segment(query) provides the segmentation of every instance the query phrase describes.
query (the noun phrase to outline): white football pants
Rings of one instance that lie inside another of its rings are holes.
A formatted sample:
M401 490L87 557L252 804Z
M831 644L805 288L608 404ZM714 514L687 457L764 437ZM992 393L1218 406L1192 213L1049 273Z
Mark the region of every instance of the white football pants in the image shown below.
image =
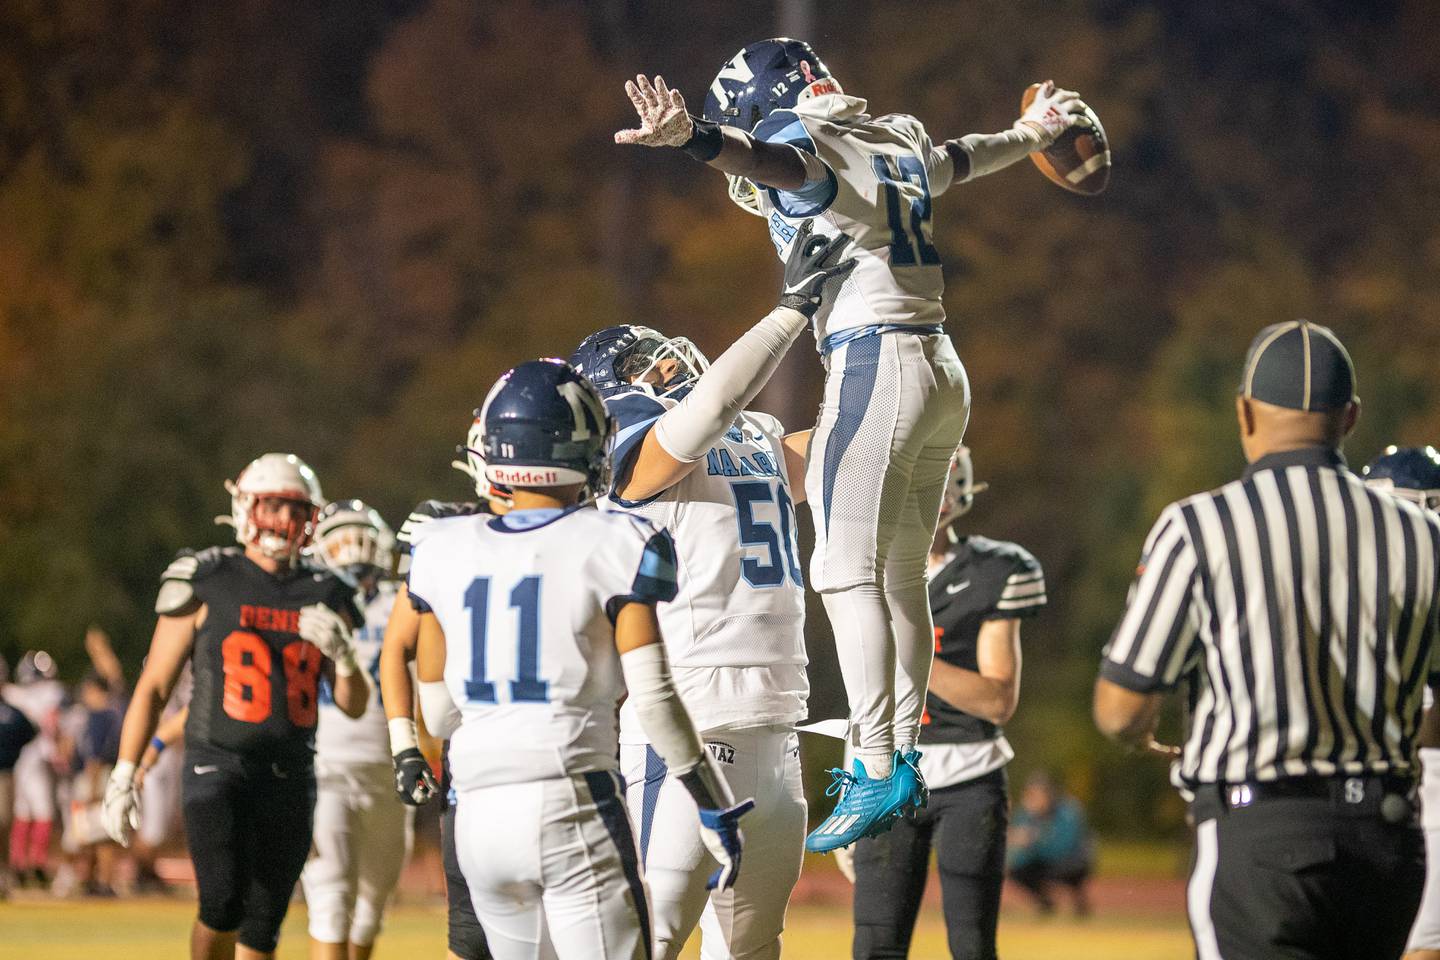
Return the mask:
M805 490L816 526L816 545L811 564L812 586L821 593L833 631L850 708L851 738L858 757L885 772L895 745L916 743L933 654L933 628L926 587L926 568L952 455L964 436L971 397L966 373L947 335L895 334L865 336L842 345L828 356L825 394L809 453Z
M744 842L739 880L728 892L706 891L706 880L718 866L701 841L697 807L684 785L668 775L662 759L647 745L621 745L621 756L633 824L640 841L654 917L656 960L678 957L703 914L702 960L772 960L778 958L787 905L801 868L807 811L801 778L797 736L788 729L764 728L706 734L706 746L717 760L736 800L754 797L757 806L740 820Z
M455 827L457 856L491 952L497 960L532 960L555 957L559 960L650 960L650 920L645 888L616 773L593 772L560 779L502 785L458 792Z
M373 944L381 929L384 910L396 886L413 840L414 809L403 804L394 794L392 764L328 764L317 757L316 768L317 785L312 854L300 876L309 913L309 936L322 943L352 943L363 947Z
M1425 837L1427 872L1422 898L1406 948L1407 953L1425 950L1440 950L1440 749L1424 748L1419 751L1423 772L1420 796L1422 821Z

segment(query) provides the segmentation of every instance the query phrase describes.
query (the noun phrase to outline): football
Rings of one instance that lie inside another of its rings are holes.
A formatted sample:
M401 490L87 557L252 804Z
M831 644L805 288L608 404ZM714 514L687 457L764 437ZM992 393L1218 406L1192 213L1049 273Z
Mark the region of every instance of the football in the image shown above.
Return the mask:
M1088 124L1078 124L1065 132L1049 147L1043 151L1030 154L1030 158L1045 176L1066 190L1086 196L1099 195L1106 187L1110 176L1111 158L1107 137L1097 115L1087 106L1085 112ZM1028 87L1022 97L1021 106L1022 112L1029 106L1041 84L1035 83Z

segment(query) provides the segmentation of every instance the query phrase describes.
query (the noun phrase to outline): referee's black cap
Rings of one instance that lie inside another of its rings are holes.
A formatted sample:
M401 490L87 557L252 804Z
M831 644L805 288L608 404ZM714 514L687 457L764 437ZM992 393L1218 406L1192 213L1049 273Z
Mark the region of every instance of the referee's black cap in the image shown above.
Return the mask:
M1280 407L1309 412L1333 411L1355 401L1355 375L1353 363L1345 347L1329 328L1303 320L1267 325L1252 341L1247 354L1241 386L1241 395Z

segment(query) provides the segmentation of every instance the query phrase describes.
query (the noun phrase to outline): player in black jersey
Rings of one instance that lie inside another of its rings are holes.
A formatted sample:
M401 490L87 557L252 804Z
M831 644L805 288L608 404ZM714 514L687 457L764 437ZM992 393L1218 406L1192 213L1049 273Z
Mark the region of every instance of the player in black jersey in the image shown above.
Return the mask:
M935 655L920 736L921 768L930 790L928 806L877 838L860 840L853 855L855 958L906 958L924 888L932 846L936 852L951 955L964 960L993 960L1005 859L1008 801L1005 765L1014 755L1000 728L1017 706L1020 676L1020 620L1037 612L1046 602L1043 572L1034 557L1015 544L956 534L951 525L969 509L982 486L974 483L969 451L962 445L952 463L936 539L932 547L929 592L936 637Z
M451 801L447 758L442 759L442 776L438 784L421 749L416 722L415 691L411 665L416 655L420 621L402 581L382 643L380 678L395 767L397 792L404 803L419 807L438 794L445 806L441 819L442 858L446 880L448 960L491 960L491 955L458 861L454 840L454 806ZM505 514L509 507L509 491L488 482L478 452L484 444L478 412L465 446L457 449L462 458L452 465L473 478L479 502L446 502L428 499L415 507L397 534L400 564L408 564L411 541L416 528L435 519L479 513Z
M335 702L347 715L361 716L369 699L368 683L355 658L351 632L359 617L353 606L353 589L332 574L299 563L323 499L313 471L293 455L267 454L250 463L228 488L232 498L231 517L241 547L183 551L164 573L155 609L160 617L124 723L119 759L107 789L104 808L105 828L117 842L127 845L138 821L140 795L133 774L186 661L192 661L194 687L184 734L187 750L182 792L186 828L199 891L199 912L191 936L191 960L256 960L273 956L284 916L310 847L315 790L313 755L317 686L322 674L331 680Z

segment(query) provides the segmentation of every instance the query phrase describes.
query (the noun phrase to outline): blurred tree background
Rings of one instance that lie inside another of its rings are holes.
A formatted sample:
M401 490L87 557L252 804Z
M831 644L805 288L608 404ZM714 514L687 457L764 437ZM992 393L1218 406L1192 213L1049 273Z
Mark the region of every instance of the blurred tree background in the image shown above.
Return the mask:
M226 541L210 520L229 507L220 483L264 450L293 450L316 467L328 495L365 497L397 523L414 500L466 494L448 462L485 390L508 365L539 354L564 355L590 330L632 320L692 336L713 354L770 307L779 272L763 224L727 203L723 178L674 152L616 148L609 135L633 119L621 83L638 71L662 73L698 107L716 68L746 42L783 31L786 2L468 0L0 0L0 656L46 647L71 677L84 667L84 625L104 624L133 673L148 644L155 579L177 547ZM1025 692L1012 732L1022 769L1042 763L1062 771L1112 829L1173 829L1179 812L1157 764L1125 758L1100 743L1087 718L1097 652L1119 614L1144 532L1165 501L1229 480L1242 467L1230 402L1245 344L1260 325L1301 315L1334 326L1355 354L1366 412L1348 450L1357 467L1387 443L1440 442L1440 233L1437 9L1425 0L1349 3L1308 0L989 0L890 3L836 0L814 7L810 38L849 93L869 98L873 113L913 112L938 139L1008 126L1026 83L1049 77L1082 92L1107 123L1117 167L1107 194L1077 199L1046 183L1028 163L951 191L937 203L936 244L945 260L950 325L976 394L968 440L991 487L966 525L1029 546L1047 567L1052 606L1026 630ZM801 427L818 404L821 369L803 342L759 404ZM816 607L811 643L822 662L829 632Z

